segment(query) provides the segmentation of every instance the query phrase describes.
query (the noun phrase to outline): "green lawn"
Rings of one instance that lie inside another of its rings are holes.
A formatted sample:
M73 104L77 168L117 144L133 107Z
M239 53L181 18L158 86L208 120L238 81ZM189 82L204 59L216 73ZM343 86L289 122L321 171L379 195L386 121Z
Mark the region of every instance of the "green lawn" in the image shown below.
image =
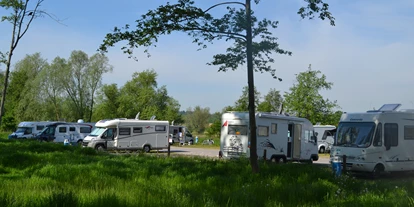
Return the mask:
M52 143L42 143L34 141L21 141L0 139L0 206L112 206L252 206L374 206L414 206L414 182L413 178L395 179L385 179L378 181L356 179L348 176L334 177L329 168L306 164L286 164L280 165L268 163L260 163L261 173L252 175L248 160L231 161L193 157L166 157L155 153L132 155L112 155L105 153L97 153L93 149L68 146Z

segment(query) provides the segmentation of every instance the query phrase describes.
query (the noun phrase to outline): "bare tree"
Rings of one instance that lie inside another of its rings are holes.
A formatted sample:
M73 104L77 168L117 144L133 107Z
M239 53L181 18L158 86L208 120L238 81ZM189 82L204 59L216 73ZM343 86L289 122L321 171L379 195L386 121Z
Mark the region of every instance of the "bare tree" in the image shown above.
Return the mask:
M12 11L9 16L2 16L1 21L9 21L12 25L12 36L9 50L6 54L2 53L0 55L1 62L5 63L6 67L4 78L4 84L0 106L0 124L1 126L1 121L4 114L4 106L6 98L6 94L11 64L12 59L14 50L17 48L19 42L27 32L33 20L39 17L48 16L55 20L57 19L46 12L39 9L44 0L35 0L35 2L29 6L29 0L0 0L0 6L6 9Z

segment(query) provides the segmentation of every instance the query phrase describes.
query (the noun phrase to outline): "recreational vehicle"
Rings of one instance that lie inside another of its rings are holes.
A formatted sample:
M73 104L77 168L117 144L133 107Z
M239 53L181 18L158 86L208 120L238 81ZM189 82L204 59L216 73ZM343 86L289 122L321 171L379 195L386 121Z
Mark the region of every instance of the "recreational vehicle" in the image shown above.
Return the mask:
M82 123L74 123L58 122L56 123L50 124L45 127L44 130L39 133L39 134L35 137L41 141L46 141L50 142L50 141L62 143L67 139L70 143L74 143L81 144L84 138L91 132L94 127L92 124Z
M336 129L336 127L332 125L321 125L317 124L319 125L314 125L315 136L317 137L318 143L318 149L319 153L325 153L326 151L330 151L331 148L334 142L334 134L332 130Z
M257 141L257 154L260 159L263 155L266 149L266 160L270 160L274 162L301 161L305 161L310 162L318 160L318 154L317 141L314 132L312 123L308 119L273 113L255 113L257 129L256 131ZM248 112L227 112L222 115L222 123L220 143L220 150L219 154L224 158L236 158L242 156L249 157L250 142L249 133L249 116Z
M41 122L20 122L18 125L18 126L17 130L8 136L9 139L28 139L33 138L40 132L44 129L46 125L53 123L54 122L49 122L43 121Z
M170 142L170 144L179 143L187 143L191 145L195 142L194 141L192 134L185 128L187 127L182 126L170 125L169 127L169 131L172 136L172 138ZM181 136L182 139L180 139L180 134Z
M97 150L143 150L146 152L150 152L150 150L164 149L168 148L169 122L167 121L147 120L125 119L116 119L112 120L102 120L96 123L96 127L83 141L83 146L93 148Z
M340 120L337 130L333 149L331 152L331 162L340 162L345 154L346 156L346 170L356 172L368 172L377 177L381 172L410 171L414 170L414 109L398 110L401 104L385 104L378 110L372 110L360 113L343 113Z

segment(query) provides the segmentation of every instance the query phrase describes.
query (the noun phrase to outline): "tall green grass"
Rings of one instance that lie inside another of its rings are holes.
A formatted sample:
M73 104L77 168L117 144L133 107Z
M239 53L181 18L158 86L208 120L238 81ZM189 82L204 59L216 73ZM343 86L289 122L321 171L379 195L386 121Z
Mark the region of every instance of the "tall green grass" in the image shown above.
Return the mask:
M360 180L348 176L334 177L329 168L305 164L291 164L279 165L261 163L261 173L252 175L248 160L239 160L231 161L193 157L168 157L159 154L115 155L96 152L92 149L67 146L53 143L41 143L33 141L0 140L0 206L100 206L225 206L366 206L414 206L414 181L410 178L378 181Z

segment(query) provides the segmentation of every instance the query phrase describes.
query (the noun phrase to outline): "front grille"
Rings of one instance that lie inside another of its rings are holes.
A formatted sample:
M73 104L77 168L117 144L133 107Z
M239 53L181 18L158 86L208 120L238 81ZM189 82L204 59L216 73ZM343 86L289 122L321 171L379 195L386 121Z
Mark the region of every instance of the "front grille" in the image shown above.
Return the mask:
M82 144L82 146L87 147L88 146L88 142L83 141Z

